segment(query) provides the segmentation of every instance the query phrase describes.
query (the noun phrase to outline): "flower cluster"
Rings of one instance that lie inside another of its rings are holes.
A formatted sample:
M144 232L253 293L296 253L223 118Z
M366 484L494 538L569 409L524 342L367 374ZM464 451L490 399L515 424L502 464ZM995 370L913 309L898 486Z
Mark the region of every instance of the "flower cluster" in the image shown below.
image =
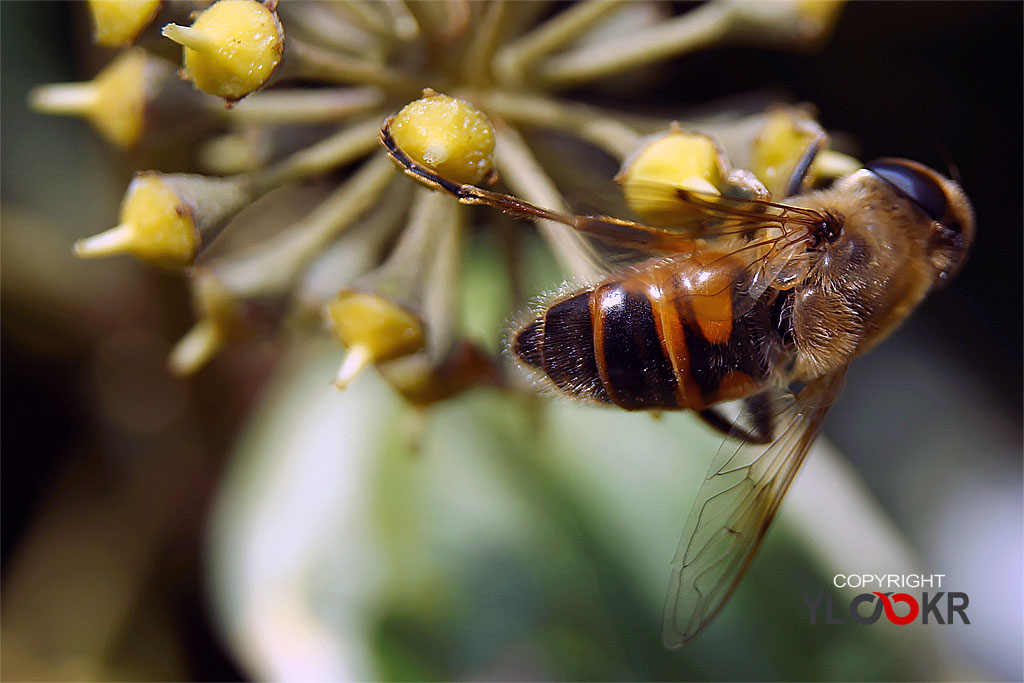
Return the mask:
M495 360L465 335L458 322L459 279L468 208L403 178L377 141L385 117L401 109L389 125L396 143L410 156L452 182L481 184L500 181L530 202L565 211L555 172L542 167L524 132L548 129L598 148L623 164L619 178L628 206L645 221L672 221L653 187L675 187L745 196L787 196L800 165L814 159L812 178L848 173L853 160L825 149L828 139L806 109L785 106L725 124L703 125L618 113L560 98L553 94L725 42L812 46L828 34L840 4L831 1L711 2L678 15L660 4L588 0L554 13L536 2L342 2L96 0L89 3L98 44L126 49L91 82L40 86L30 96L37 111L85 116L112 145L131 151L183 127L196 146L196 160L209 175L140 171L127 188L117 226L76 243L75 254L85 259L123 253L184 273L190 282L198 322L173 349L168 365L178 375L195 372L226 344L276 329L282 320L321 321L348 350L335 382L341 388L367 364L375 364L396 389L413 402L432 402L500 376ZM602 268L590 245L566 226L539 222L540 234L562 267L574 276L591 277ZM321 178L331 186L317 195L315 207L269 231L255 227L280 204L296 203L290 191ZM171 41L181 46L179 69L167 60Z

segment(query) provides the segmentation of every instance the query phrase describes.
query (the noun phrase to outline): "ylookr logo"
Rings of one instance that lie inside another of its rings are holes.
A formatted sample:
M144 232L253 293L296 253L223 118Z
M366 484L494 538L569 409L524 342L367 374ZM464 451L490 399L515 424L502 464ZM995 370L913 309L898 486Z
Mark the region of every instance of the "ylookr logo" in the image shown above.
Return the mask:
M830 625L846 624L845 612L853 622L867 625L875 623L884 615L889 622L900 626L915 622L919 617L922 624L953 624L956 617L965 625L971 624L966 612L970 599L965 592L929 591L919 593L920 597L906 592L895 593L891 590L886 592L875 591L859 594L852 598L846 610L837 609L831 593L820 592L814 595L805 592L801 594L808 608L810 624L824 623ZM857 587L902 588L940 588L945 575L881 575L865 574L843 575L835 575L833 582L837 588ZM860 606L865 604L869 606L866 614Z

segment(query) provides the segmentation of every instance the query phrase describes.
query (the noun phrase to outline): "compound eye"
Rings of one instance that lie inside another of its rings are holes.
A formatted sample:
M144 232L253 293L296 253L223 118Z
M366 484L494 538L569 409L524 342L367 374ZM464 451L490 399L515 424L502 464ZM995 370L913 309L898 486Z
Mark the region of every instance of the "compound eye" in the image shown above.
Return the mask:
M925 167L914 162L896 159L880 159L866 164L865 168L884 180L898 192L912 201L934 221L945 223L944 219L948 216L948 204L946 194L935 173ZM945 227L956 228L948 223Z

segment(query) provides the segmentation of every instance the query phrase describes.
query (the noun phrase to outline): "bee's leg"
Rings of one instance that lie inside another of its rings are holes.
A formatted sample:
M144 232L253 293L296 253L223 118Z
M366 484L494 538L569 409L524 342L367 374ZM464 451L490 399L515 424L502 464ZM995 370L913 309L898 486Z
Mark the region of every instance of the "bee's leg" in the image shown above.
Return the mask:
M380 140L389 155L405 173L430 188L446 192L466 205L488 205L512 216L533 220L548 220L560 223L609 243L631 248L674 252L689 251L694 248L693 233L679 229L670 230L605 216L581 216L564 214L541 207L504 193L484 189L473 185L456 183L443 177L414 160L397 145L391 132L389 119L381 129Z
M430 188L443 191L457 198L460 203L471 205L487 205L513 216L528 219L543 219L555 221L574 227L574 217L548 210L507 194L487 190L473 185L458 183L447 179L422 165L407 154L397 145L390 131L390 118L381 129L379 139L389 155L405 173Z
M740 423L740 419L733 420L728 418L717 407L701 410L696 413L706 424L728 437L734 438L750 444L770 444L774 439L774 419L767 396L763 393L758 393L746 399L741 414L741 418L750 423L749 428Z

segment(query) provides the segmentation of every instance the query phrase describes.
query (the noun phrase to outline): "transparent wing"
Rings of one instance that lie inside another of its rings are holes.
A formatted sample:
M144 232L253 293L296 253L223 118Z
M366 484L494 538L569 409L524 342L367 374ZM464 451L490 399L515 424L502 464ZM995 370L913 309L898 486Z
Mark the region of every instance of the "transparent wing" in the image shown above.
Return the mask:
M543 219L559 222L613 245L641 251L645 253L686 253L704 247L700 241L724 237L740 242L763 238L765 229L784 236L789 240L811 241L814 232L828 217L815 210L770 202L763 199L751 199L707 194L651 183L651 192L669 204L666 208L679 215L678 225L657 226L606 216L575 216L552 211L529 203L510 195L448 180L409 157L396 143L391 133L389 118L381 129L380 140L390 156L406 174L427 186L454 195L461 203L487 205L514 216L530 219Z
M762 415L756 416L756 421L771 420L776 425L775 438L768 446L744 444L736 448L727 441L715 457L687 520L682 539L674 560L664 619L664 642L667 647L674 648L691 639L709 623L726 602L755 554L789 485L804 459L819 430L826 411L838 392L845 372L841 371L807 385L796 396L778 391L761 404Z
M673 293L688 299L697 318L712 323L742 317L772 284L784 289L779 280L797 281L807 269L817 233L831 218L820 211L770 202L761 198L744 198L695 192L664 184L647 182L653 201L664 202L664 213L679 217L677 225L650 225L608 216L568 215L542 208L510 195L448 180L409 157L394 141L388 118L381 129L380 140L393 160L410 176L429 187L449 193L463 203L486 205L516 217L556 221L627 252L605 264L612 273L623 264L653 257L665 258L666 267L674 268L689 279ZM641 267L656 267L656 263L648 262Z

